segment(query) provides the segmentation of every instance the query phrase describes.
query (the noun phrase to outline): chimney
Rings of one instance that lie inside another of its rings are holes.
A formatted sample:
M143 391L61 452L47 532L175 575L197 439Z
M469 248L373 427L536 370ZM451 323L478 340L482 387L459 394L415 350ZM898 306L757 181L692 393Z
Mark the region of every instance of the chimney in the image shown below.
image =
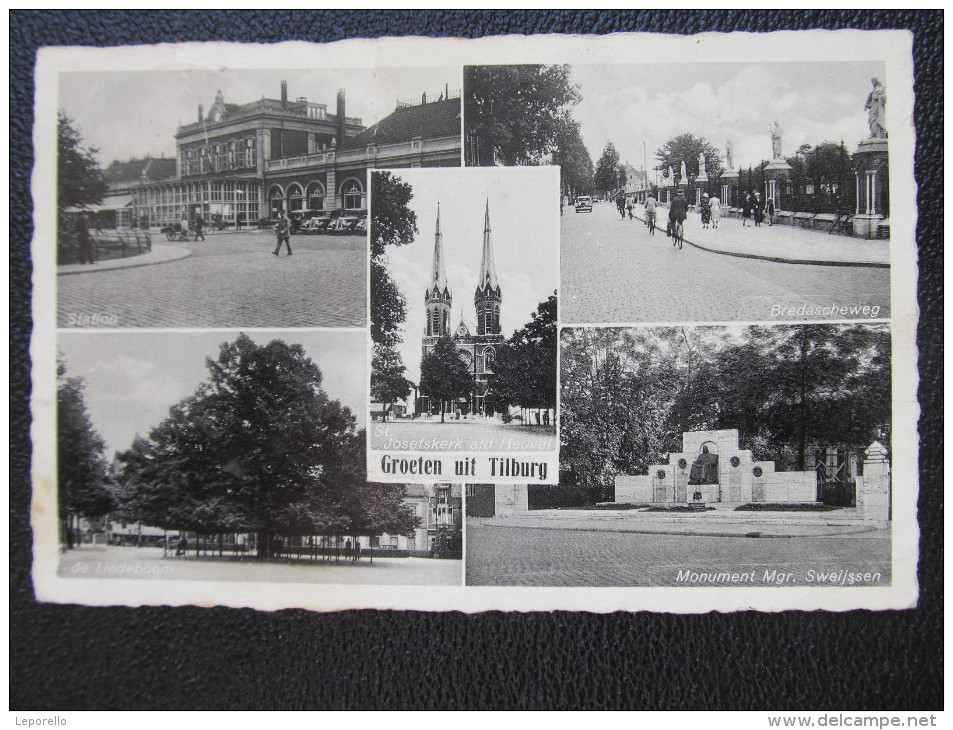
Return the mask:
M204 119L204 108L202 104L198 104L198 122L202 122Z
M337 90L337 143L339 146L344 144L345 138L345 91L343 88Z
M287 85L287 81L283 79L280 83L281 89L281 101L283 104L287 103L288 98Z

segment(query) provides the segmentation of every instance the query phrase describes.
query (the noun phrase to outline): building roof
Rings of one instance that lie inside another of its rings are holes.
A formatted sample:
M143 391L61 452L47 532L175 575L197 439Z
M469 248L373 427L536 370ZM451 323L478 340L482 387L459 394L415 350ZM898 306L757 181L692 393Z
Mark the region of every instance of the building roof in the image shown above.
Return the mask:
M425 102L415 106L400 106L392 113L356 136L347 139L340 149L355 149L364 148L370 145L381 145L408 142L416 138L428 139L460 135L461 104L459 97L441 98L436 101Z
M104 175L108 183L112 185L128 182L136 182L142 179L161 179L174 177L176 170L176 161L172 158L160 158L146 157L141 159L133 159L126 161L114 161L104 170Z
M491 239L491 231L489 215L488 198L486 205L482 256L479 283L477 287L478 291L488 288L494 290L499 289L499 283L497 277Z

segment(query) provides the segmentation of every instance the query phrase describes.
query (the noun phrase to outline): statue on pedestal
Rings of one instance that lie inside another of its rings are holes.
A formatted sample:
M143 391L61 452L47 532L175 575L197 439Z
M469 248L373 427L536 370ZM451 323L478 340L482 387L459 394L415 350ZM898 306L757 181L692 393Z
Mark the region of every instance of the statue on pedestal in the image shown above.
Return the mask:
M711 484L715 484L719 483L718 476L718 455L710 453L707 444L691 466L689 481L689 485Z
M673 166L669 166L669 180L671 185L674 186L675 184L675 171Z
M871 139L887 139L887 134L885 123L885 113L886 95L885 88L878 78L871 78L873 88L868 95L865 108L868 112L868 121Z
M698 165L699 175L701 176L703 175L707 177L706 163L704 153L700 152L698 156Z
M772 159L778 160L783 159L782 154L781 129L779 123L775 120L772 125L770 132L771 136L772 154Z
M680 184L687 184L688 180L688 176L687 171L686 162L682 159L680 169Z
M729 139L726 144L726 170L734 170L733 158L733 154L732 145Z

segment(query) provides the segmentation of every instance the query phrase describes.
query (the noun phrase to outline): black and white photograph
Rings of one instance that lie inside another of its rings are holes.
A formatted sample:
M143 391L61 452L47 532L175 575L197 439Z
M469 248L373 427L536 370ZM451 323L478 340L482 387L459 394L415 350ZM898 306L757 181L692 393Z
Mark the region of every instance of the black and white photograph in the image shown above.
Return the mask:
M569 324L874 319L890 317L890 208L885 63L877 61L730 63L660 63L469 66L464 69L465 161L472 166L555 164L561 168L561 322Z
M551 166L519 169L374 171L371 175L371 261L370 316L373 347L370 377L369 469L374 478L399 478L402 474L419 473L440 480L453 467L453 477L505 477L543 483L555 477L556 436L558 235L557 170ZM438 457L453 452L461 456L451 462Z
M233 70L63 72L58 76L57 325L64 328L365 326L366 306L367 170L374 167L460 166L460 68Z
M364 336L360 331L283 331L276 332L130 333L62 333L59 343L57 390L60 578L398 585L461 585L462 499L460 484L369 484L364 467L365 429L363 402Z
M551 586L754 587L885 587L892 582L891 447L891 335L887 324L842 323L780 326L690 326L643 328L566 328L561 335L561 441L559 486L467 485L467 585Z

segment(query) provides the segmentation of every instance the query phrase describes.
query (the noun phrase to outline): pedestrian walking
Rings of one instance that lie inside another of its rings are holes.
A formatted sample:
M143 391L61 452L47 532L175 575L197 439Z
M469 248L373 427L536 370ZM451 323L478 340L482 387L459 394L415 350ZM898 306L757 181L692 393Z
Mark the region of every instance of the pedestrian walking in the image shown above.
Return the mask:
M76 235L79 246L79 250L80 264L91 264L95 263L94 256L94 241L89 232L86 214L80 214L76 226Z
M350 539L347 539L345 543L345 559L350 560L352 552L352 544Z
M744 202L742 208L742 223L743 227L748 226L752 215L754 205L753 204L753 199L750 193L746 193Z
M721 200L716 196L711 196L709 203L711 215L711 228L717 228L721 217L721 206L720 208Z
M195 241L201 240L205 242L204 229L204 221L201 215L197 215L194 222L195 234Z
M766 209L768 224L769 226L773 226L773 222L776 210L775 202L773 197L768 199L766 205Z
M290 245L290 232L291 224L284 210L279 213L279 218L275 228L277 239L277 246L273 253L277 257L278 257L283 241L287 249L288 256L292 256L292 251Z
M708 193L704 193L702 196L700 206L700 216L703 229L707 229L711 223L711 207Z
M761 198L760 192L756 192L753 204L753 214L756 227L760 227L764 220L764 204Z
M189 241L188 233L189 235L189 223L187 217L183 217L180 221L179 225L180 231L180 236L179 240L185 242Z
M360 558L361 558L362 548L360 540L356 539L354 549L354 562L359 562Z

